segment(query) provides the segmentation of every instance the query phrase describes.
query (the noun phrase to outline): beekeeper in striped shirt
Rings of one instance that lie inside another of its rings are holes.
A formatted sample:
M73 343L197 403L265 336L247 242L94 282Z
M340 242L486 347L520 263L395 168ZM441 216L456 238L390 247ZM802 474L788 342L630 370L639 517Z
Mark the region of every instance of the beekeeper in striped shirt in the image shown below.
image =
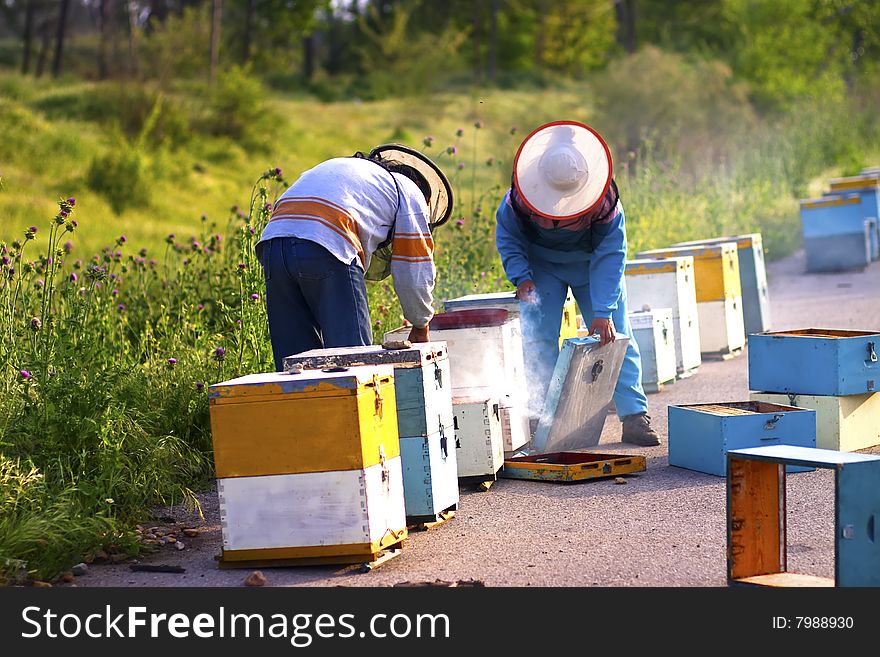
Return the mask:
M646 394L642 388L640 354L628 320L624 274L627 249L624 213L612 175L611 153L604 141L591 127L572 121L559 121L539 127L522 142L514 161L512 186L497 210L496 243L507 278L516 286L521 309L524 351L530 384L530 415L539 417L558 356L558 338L566 295L570 288L591 333L600 335L602 345L615 340L618 332L630 338L613 397L622 425L622 441L644 446L659 445L659 436L650 424Z
M452 210L452 191L447 179L435 164L417 150L390 143L365 154L329 159L302 173L295 183L280 197L255 249L264 270L269 328L276 370L283 370L283 357L312 349L364 345L373 343L365 280L380 280L390 273L404 316L412 326L409 339L412 343L429 341L428 325L433 315L434 267L432 229L446 221Z

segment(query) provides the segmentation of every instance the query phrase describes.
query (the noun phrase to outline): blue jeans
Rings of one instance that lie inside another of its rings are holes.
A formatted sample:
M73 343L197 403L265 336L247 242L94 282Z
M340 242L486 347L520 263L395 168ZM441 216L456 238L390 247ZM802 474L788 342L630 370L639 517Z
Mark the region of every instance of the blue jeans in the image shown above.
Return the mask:
M550 263L533 257L530 261L539 304L520 303L525 363L529 378L529 415L540 418L546 393L559 353L558 341L564 303L570 286L585 323L589 327L593 319L588 262ZM639 351L628 320L625 283L622 282L617 308L611 315L616 332L630 338L613 397L618 417L647 412L647 399L641 384L641 367Z
M293 237L280 237L257 245L256 254L264 269L268 320L276 371L283 371L283 357L314 349L323 348L368 345L372 343L370 316L363 270L355 262L344 264L318 243Z

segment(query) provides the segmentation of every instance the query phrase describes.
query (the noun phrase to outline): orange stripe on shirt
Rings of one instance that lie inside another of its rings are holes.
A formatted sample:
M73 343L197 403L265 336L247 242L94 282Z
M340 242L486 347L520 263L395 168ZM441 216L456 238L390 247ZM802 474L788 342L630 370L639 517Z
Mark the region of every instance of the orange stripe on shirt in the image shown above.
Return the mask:
M416 238L412 237L405 237L395 234L394 237L392 251L396 255L415 258L427 256L431 256L433 252L433 242L432 238L426 236L420 235Z
M274 209L270 221L281 219L318 221L346 239L356 250L360 259L364 264L364 254L357 227L357 223L348 213L336 206L322 199L316 199L304 200L300 198L287 198L278 203Z

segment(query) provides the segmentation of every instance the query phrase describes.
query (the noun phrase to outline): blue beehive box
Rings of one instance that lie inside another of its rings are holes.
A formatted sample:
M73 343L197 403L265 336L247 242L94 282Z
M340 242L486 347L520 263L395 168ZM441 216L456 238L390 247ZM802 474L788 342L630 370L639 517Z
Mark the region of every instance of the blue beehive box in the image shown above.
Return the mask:
M845 197L858 193L862 215L869 223L869 231L871 254L871 260L880 260L880 226L878 226L878 218L880 218L880 178L877 174L862 174L864 175L848 178L835 179L830 182L831 191L825 192L822 197Z
M762 237L760 232L740 235L714 238L679 243L674 246L689 246L703 244L716 244L724 242L734 242L737 247L741 282L744 324L747 335L770 330L770 306Z
M285 372L301 366L308 369L382 364L394 366L395 387L406 513L408 523L429 522L439 519L442 513L455 508L459 500L458 473L455 444L452 387L446 342L413 344L407 349L386 349L377 345L313 350L284 358Z
M749 389L762 392L787 393L810 395L833 395L837 396L863 394L880 390L880 364L877 359L880 352L880 332L810 328L795 330L763 333L750 336L748 355L749 367Z
M800 212L808 272L841 271L864 268L871 262L871 243L870 230L865 220L859 194L842 195L801 201Z
M727 559L729 584L777 587L880 586L880 542L877 537L880 508L880 456L789 446L763 447L731 451L728 455L727 506ZM834 472L834 579L829 579L787 571L787 540L786 477L780 465L792 465L829 469Z
M816 413L812 410L762 402L724 402L713 404L701 404L681 406L668 406L668 460L671 465L719 476L725 476L727 465L727 451L766 445L786 444L807 447L816 447ZM791 468L792 473L810 468Z

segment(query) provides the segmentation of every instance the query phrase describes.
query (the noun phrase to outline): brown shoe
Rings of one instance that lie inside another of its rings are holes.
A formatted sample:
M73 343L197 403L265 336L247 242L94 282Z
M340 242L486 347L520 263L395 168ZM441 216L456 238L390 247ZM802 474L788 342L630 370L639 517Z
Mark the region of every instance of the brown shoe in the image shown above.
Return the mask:
M622 442L630 443L642 446L655 446L660 445L660 438L656 431L651 427L650 418L646 413L641 413L627 416L622 419L623 427Z

